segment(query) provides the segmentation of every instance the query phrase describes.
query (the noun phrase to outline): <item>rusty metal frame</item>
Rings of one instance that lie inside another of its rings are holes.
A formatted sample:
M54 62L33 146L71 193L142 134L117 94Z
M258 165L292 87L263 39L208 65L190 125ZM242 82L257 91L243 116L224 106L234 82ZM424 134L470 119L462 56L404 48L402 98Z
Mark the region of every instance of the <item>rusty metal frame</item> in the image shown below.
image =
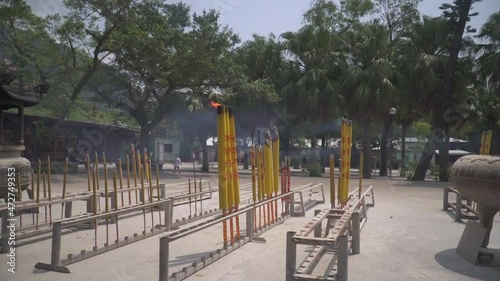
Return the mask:
M444 190L443 199L443 211L448 212L450 211L454 216L454 221L458 222L462 220L462 218L472 220L479 220L477 212L472 206L472 200L469 199L460 194L460 192L453 187L445 186L443 192ZM453 192L456 196L456 202L449 202L449 194Z
M271 228L283 222L286 218L290 217L293 209L293 198L295 191L291 191L253 205L249 206L229 215L217 219L196 228L175 236L170 234L160 237L159 272L159 281L174 281L182 280L188 277L226 255L246 244ZM177 240L202 230L216 225L240 215L246 215L246 236L235 242L235 244L215 251L207 256L201 258L199 262L194 262L190 267L185 267L180 271L169 274L169 265L170 243ZM254 229L253 216L256 209L269 203L281 201L284 198L289 198L290 209L290 213L285 213L274 222L259 229Z
M316 210L314 218L298 233L292 231L287 233L286 262L286 281L299 280L315 280L348 281L348 258L349 252L356 254L360 254L360 233L364 224L367 220L366 214L368 207L375 206L374 191L372 185L365 190L359 199L357 195L358 189L355 190L348 195L349 200L347 205L343 208ZM296 253L298 244L314 246L304 261L297 268ZM313 275L313 272L322 258L325 256L325 253L333 253L326 270L321 276ZM326 221L325 230L322 232L323 221ZM309 237L313 233L313 237Z
M45 198L38 203L34 200L19 202L16 203L16 211L31 210L50 205L55 205L64 203L64 219L55 218L52 223L72 218L87 218L91 213L93 197L92 193L86 192L78 192L80 193L67 194L63 200L61 195L55 197L50 201ZM193 197L198 198L196 202L208 200L212 198L212 193L217 191L212 189L210 181L203 180L202 183L208 183L208 189L201 192L193 193L190 195L180 192L168 194L169 198L174 198L174 206L179 206L189 204L189 198ZM28 225L21 227L17 226L17 234L16 239L19 240L35 237L53 232L52 225L48 222L42 222L37 225ZM73 201L87 201L87 213L74 216L72 214ZM5 229L0 229L0 253L6 253L8 248L7 246L8 236L2 235L9 232ZM116 201L113 198L119 194L126 192L137 190L141 190L142 187L131 187L117 190L117 194L110 192L108 197L111 197L112 210L116 207L112 204ZM168 187L177 187L185 184L184 182L179 184L160 184L161 197L164 199L167 198L166 191ZM4 212L8 212L6 204L0 204L0 214ZM202 218L203 210L199 215L195 213L194 218L197 219ZM137 215L137 213L128 213L123 218ZM104 191L100 191L97 197L105 197ZM93 221L88 223L89 227L94 228ZM127 207L138 206L142 206L142 204L133 204ZM164 205L159 205L158 207L161 211ZM192 217L188 217L188 221L193 221ZM113 216L110 221L115 221ZM144 187L149 188L148 183ZM102 214L102 211L97 214Z
M322 204L326 202L325 200L324 187L322 183L313 183L305 185L293 189L294 192L298 193L299 197L299 201L294 203L299 205L298 207L294 207L295 209L291 216L305 216L305 212L317 204ZM308 192L309 194L306 201L304 199L304 194ZM314 189L320 187L320 191L314 192ZM321 200L316 199L317 196L321 196Z

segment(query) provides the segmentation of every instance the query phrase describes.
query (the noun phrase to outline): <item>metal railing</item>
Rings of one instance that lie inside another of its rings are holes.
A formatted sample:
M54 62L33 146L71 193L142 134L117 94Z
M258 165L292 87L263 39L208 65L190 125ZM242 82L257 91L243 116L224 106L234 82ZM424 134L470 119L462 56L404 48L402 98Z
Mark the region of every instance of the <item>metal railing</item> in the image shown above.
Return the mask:
M369 186L360 198L357 196L358 192L358 188L349 194L349 200L344 208L316 210L312 222L308 223L299 233L292 231L287 232L286 257L286 281L299 280L317 280L348 281L348 263L349 249L354 254L360 254L360 234L362 227L362 223L366 222L366 216L367 208L374 205L374 198L373 187ZM297 244L314 246L305 259L297 268ZM319 262L325 255L325 253L333 253L323 274L319 276L314 276L313 272L316 268ZM371 199L371 204L366 202ZM322 223L326 220L326 224ZM313 233L313 237L309 236Z
M325 203L325 199L324 188L322 183L313 183L305 185L293 189L293 191L297 193L299 201L294 202L295 204L299 204L299 207L295 208L295 213L292 214L295 216L305 216L305 212L316 204L321 204ZM320 199L317 198L320 197Z
M93 214L92 210L94 198L93 193L86 191L87 192L71 193L61 196L53 196L50 201L48 198L41 198L38 203L34 200L16 202L16 212L18 224L16 227L17 233L16 239L19 241L25 239L40 236L51 232L54 223L63 221L70 218L90 218ZM216 191L211 188L210 181L205 180L201 181L202 191L194 193L191 195L187 194L183 191L167 194L168 189L175 187L178 188L188 183L171 184L167 185L163 184L159 184L160 192L160 197L164 199L168 197L174 198L174 206L202 202L212 198L212 193ZM141 191L142 187L129 187L122 189L118 189L116 193L111 190L108 195L111 202L111 209L115 209L120 208L117 205L119 195L126 193L132 193L139 191L137 202L127 206L143 206L140 202L144 201L143 195ZM46 218L39 221L40 210L49 206L61 206L61 216L57 216L47 219L47 212L44 214ZM8 249L8 237L9 233L6 227L3 223L0 234L0 253L6 253ZM86 208L84 213L74 214L74 202L82 201L86 202ZM0 204L0 216L3 222L6 218L10 218L7 204ZM29 222L29 215L23 214L26 210L32 212L32 223L28 223L22 224L22 217L28 217ZM99 200L102 198L106 198L104 190L99 190L96 194ZM200 208L201 213L203 213L203 204L201 203ZM150 189L149 184L145 184L145 189ZM97 214L105 213L101 209ZM90 222L89 227L95 227ZM135 215L133 212L129 215ZM188 220L192 219L191 215Z
M183 194L143 204L131 206L116 210L110 211L106 213L88 214L77 217L67 218L54 222L52 229L52 237L51 260L49 264L40 262L35 265L35 268L55 271L64 273L68 273L67 265L119 248L132 243L137 242L158 234L165 233L172 237L193 231L210 224L222 217L220 209L212 209L203 211L200 207L201 213L196 213L192 216L180 219L173 220L174 206L184 205L189 202L192 198L201 198L201 196L218 191L211 189L203 191L189 194ZM61 258L62 246L61 239L63 230L76 226L96 224L96 221L107 219L118 224L119 218L130 214L141 213L146 217L145 210L157 210L163 214L159 219L163 218L159 225L152 226L149 232L145 230L140 234L134 233L121 239L120 237L116 237L112 243L106 243L101 248L96 245L92 248L84 250L77 254L68 254L66 258ZM250 202L251 199L243 199L242 202ZM189 226L182 228L182 226L189 224Z
M295 190L287 193L279 195L270 199L248 206L238 211L205 224L196 228L177 235L168 234L160 238L159 249L160 247L159 262L159 280L163 281L182 280L186 278L226 255L239 248L245 244L252 241L258 236L274 226L281 223L294 212L294 200ZM193 234L204 229L215 226L224 222L243 215L245 216L246 222L245 236L243 236L232 245L226 245L221 249L219 249L201 258L199 262L195 262L190 267L185 267L180 271L170 274L169 269L170 243ZM280 202L283 204L289 204L288 211L282 211L281 216L277 218L261 228L256 229L254 223L254 216L259 207L268 205L269 203Z

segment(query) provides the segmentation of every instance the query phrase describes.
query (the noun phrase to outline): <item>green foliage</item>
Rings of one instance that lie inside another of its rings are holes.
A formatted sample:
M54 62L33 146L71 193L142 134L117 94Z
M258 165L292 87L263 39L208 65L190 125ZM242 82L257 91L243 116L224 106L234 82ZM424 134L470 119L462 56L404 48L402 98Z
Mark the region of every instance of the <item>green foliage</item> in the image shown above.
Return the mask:
M48 76L52 70L52 52L50 48L53 41L46 31L48 23L46 20L38 17L33 14L29 5L24 1L1 1L0 6L0 71L8 71L16 74L21 87L15 90L21 91L32 91L32 87L41 82L46 82L49 80Z
M200 140L197 136L194 141L192 146L193 152L201 152L202 148L201 145Z
M34 139L34 143L38 144L38 149L42 150L42 151L51 149L51 143L53 142L54 138L54 137L49 129L41 122L35 122Z
M300 157L291 157L290 161L291 163L291 167L292 165L293 169L300 169L301 161Z
M434 181L438 181L439 179L439 175L440 169L439 171L439 166L434 164L435 163L431 163L430 167L429 168L430 175Z
M412 161L407 161L409 162L405 163L405 166L401 168L401 173L403 177L404 175L409 182L412 178L414 176L417 165L418 164Z
M423 140L429 137L431 133L431 124L428 123L423 121L418 121L414 123L413 124L408 133L413 136L417 137L417 139L422 140Z
M297 137L299 146L305 146L304 139L337 136L339 131L326 125L344 116L355 120L354 134L356 141L365 136L368 141L378 133L380 121L387 118L387 108L397 107L396 123L413 124L408 134L428 139L432 128L448 126L441 114L448 108L457 108L467 122L451 129L452 136L464 136L471 132L493 128L500 122L500 100L499 47L500 13L494 13L480 31L479 37L486 39L487 44L477 44L465 38L461 47L462 54L455 65L455 78L448 96L443 94L447 81L453 38L459 19L459 11L467 1L459 0L443 5L445 17L419 17L417 6L420 0L343 0L339 1L315 0L304 14L304 27L278 36L256 36L240 45L239 37L230 27L221 25L219 12L212 10L193 14L188 4L156 0L113 0L109 1L69 0L64 2L69 13L42 18L35 16L25 1L3 1L0 5L0 46L4 56L11 60L10 66L0 59L0 70L13 69L22 77L24 90L28 90L41 80L52 84L51 91L37 107L26 109L28 114L65 117L70 120L112 124L117 120L140 126L143 136L157 135L168 128L178 136L198 137L200 143L215 132L214 114L209 101L216 100L246 112L237 116L239 134L248 134L256 123L267 122L281 110L296 117L285 125L290 138ZM368 22L361 19L375 11L377 18ZM411 175L415 169L409 164L404 174Z
M320 177L322 176L322 172L323 168L321 164L317 163L312 163L307 166L307 170L309 171L309 176L314 177Z
M418 22L420 18L418 10L418 4L423 0L375 0L376 6L376 11L381 14L381 18L387 28L389 32L390 41L399 40L408 30L414 22Z
M406 163L406 167L401 169L401 174L406 177L407 180L410 181L414 175L417 167L417 163L416 163L412 161ZM438 165L431 163L429 167L428 172L433 181L438 181L439 179L440 169ZM448 165L447 168L447 178L449 178L451 174L451 166L453 165Z

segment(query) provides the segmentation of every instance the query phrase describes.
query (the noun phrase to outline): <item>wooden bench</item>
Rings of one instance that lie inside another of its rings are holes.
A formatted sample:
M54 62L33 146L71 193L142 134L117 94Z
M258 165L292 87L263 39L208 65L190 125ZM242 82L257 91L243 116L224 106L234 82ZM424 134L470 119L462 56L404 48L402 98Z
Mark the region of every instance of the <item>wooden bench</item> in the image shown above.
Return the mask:
M359 254L360 250L360 216L359 212L353 212L349 210L339 209L324 209L322 210L315 210L315 216L312 221L305 225L299 233L291 232L287 232L286 269L286 280L318 280L347 281L348 265L347 259L351 250L353 254ZM296 262L296 252L298 244L314 246L308 254L306 258L297 269ZM327 221L323 232L323 221ZM314 237L309 237L312 233Z
M461 221L462 218L467 219L474 220L478 220L477 212L473 206L473 202L469 199L460 194L460 192L453 187L448 186L444 188L443 203L443 211L450 211L454 212L455 221ZM453 203L449 201L449 194L452 193L456 195L456 201Z

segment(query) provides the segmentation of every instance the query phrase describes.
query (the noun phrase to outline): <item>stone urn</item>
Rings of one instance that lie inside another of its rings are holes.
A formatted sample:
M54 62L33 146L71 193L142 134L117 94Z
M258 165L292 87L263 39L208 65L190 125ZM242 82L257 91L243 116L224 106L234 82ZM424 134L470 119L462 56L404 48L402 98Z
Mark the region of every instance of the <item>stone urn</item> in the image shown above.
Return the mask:
M26 190L31 183L31 175L33 174L31 166L29 160L21 156L22 151L24 150L24 146L12 146L0 145L0 199L2 198L7 201L9 189L8 188L8 182L11 181L10 179L13 174L15 175L16 188L16 192L19 185L18 180L20 180L21 184L21 190ZM32 198L32 191L28 189L28 193ZM14 168L14 172L12 174L12 168ZM16 197L17 199L17 192Z
M31 182L32 169L29 160L20 155L25 150L24 141L24 108L36 105L40 102L51 86L46 83L40 84L34 87L33 92L24 92L18 87L9 85L16 80L16 76L10 73L0 73L0 197L7 201L9 190L8 182L11 181L9 168L15 168L16 193L18 189L18 182L19 178L21 182L21 189L25 191ZM17 124L16 128L17 133L7 133L4 127L4 116L2 112L11 109L17 109ZM16 139L7 141L4 137L10 137L15 135ZM28 190L29 197L33 200L32 192Z

